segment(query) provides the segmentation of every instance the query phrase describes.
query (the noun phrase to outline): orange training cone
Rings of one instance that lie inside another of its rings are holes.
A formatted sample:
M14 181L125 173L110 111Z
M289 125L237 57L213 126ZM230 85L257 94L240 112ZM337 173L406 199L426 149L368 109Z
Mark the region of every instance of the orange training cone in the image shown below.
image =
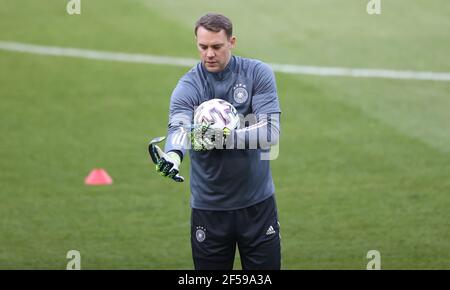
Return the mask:
M89 175L85 178L85 184L88 185L109 185L113 183L112 179L104 169L98 169L96 168L91 171Z

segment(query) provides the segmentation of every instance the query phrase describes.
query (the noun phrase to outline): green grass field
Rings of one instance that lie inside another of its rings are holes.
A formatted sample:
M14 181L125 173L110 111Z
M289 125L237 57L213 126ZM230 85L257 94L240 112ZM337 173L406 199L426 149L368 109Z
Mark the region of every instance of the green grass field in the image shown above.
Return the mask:
M146 150L147 142L153 137L165 134L170 93L188 67L115 62L39 55L0 50L0 269L66 269L66 252L72 249L81 251L81 269L192 269L189 222L189 183L179 184L162 178L155 173ZM282 134L279 159L271 161L281 224L283 269L366 269L368 250L380 250L382 269L450 269L450 82L313 76L277 73L277 81L282 111ZM207 11L223 12L233 20L238 41L237 54L273 63L450 72L450 6L447 0L423 1L382 1L382 15L367 15L364 0L316 1L312 0L264 1L172 1L138 0L128 1L82 0L81 15L68 16L65 9L67 1L50 0L0 1L0 40L43 45L197 58L192 31L194 20ZM83 182L90 169L104 167L115 181L111 187L86 187ZM189 162L187 158L182 167L184 177L189 175Z

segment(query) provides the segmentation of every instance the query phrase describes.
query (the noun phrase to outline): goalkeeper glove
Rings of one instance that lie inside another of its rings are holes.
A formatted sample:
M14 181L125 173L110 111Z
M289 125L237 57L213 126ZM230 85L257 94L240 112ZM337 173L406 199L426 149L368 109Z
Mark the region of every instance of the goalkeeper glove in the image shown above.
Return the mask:
M223 149L226 141L226 137L231 134L231 129L225 128L222 130L210 128L211 124L203 124L193 128L189 136L191 140L192 149L195 151L205 151L210 150L220 146L215 146L217 142L217 144L221 144Z
M155 145L155 149L157 150L160 157L156 165L156 171L161 175L172 179L178 182L183 182L185 178L178 174L179 172L179 168L181 163L181 159L179 155L175 152L171 151L165 154L159 147L160 146Z

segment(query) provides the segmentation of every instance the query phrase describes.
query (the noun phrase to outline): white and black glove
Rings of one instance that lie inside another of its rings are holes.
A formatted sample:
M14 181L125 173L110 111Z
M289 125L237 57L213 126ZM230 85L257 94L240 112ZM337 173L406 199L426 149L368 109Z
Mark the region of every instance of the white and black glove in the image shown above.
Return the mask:
M181 164L181 159L178 153L171 151L165 154L156 144L155 146L158 151L160 158L155 166L158 173L163 176L168 177L178 182L183 182L184 178L178 174L179 172L179 168Z
M157 137L150 142L148 147L151 158L155 165L157 171L160 175L171 178L175 181L179 182L183 182L184 178L178 174L179 172L179 168L181 164L181 156L177 153L173 151L170 151L166 154L156 143L162 142L166 137Z

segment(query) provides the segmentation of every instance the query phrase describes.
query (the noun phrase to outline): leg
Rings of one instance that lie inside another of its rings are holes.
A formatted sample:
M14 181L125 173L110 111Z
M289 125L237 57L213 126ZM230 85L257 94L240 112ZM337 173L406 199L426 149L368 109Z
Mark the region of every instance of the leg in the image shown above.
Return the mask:
M196 270L232 270L234 261L236 246L236 242L234 230L234 215L232 211L211 211L192 209L191 216L191 239L192 253L194 264Z
M238 243L242 266L243 270L279 270L281 266L281 251L279 225L276 205L274 197L271 197L258 204L238 211L237 215Z

